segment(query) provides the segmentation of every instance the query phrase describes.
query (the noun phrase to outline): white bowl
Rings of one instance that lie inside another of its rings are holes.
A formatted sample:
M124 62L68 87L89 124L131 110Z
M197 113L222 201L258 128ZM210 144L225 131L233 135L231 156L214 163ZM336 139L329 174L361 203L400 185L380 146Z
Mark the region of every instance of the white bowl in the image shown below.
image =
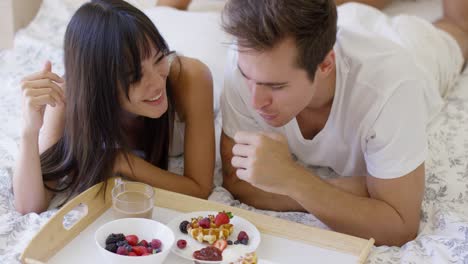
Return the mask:
M96 244L103 258L107 263L124 264L156 264L163 263L170 252L175 240L175 237L173 231L163 224L154 220L139 218L124 218L109 222L100 227L95 233L95 238ZM122 233L125 235L134 235L138 236L139 240L145 239L149 242L153 239L159 239L162 243L162 251L159 253L146 256L125 256L116 254L105 249L105 241L108 235L114 233Z

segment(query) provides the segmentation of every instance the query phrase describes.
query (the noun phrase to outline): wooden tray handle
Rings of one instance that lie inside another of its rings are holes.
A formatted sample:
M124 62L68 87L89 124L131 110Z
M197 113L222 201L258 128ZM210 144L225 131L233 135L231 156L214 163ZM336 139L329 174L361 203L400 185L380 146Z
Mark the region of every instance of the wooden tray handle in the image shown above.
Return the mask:
M59 251L89 225L92 223L110 207L112 203L110 193L115 182L109 179L105 199L101 190L103 183L98 184L80 194L66 204L46 223L32 240L26 248L20 258L21 263L34 264L46 262L54 253ZM68 229L64 227L63 222L65 216L81 204L87 206L87 213L84 215ZM41 248L34 248L30 245L41 245ZM47 233L42 231L47 229Z

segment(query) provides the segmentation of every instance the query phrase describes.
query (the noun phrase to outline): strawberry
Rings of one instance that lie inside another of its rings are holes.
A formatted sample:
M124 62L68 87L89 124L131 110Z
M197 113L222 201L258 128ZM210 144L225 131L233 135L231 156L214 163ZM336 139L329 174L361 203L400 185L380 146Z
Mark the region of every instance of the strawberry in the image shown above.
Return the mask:
M142 254L147 253L147 251L146 247L140 246L133 246L132 249L132 251L136 253L139 256L144 255Z
M223 211L224 212L219 212L215 218L214 224L218 227L224 224L228 224L229 223L231 218L233 217L231 212L227 212Z
M130 252L129 251L128 256L139 256L134 252Z
M134 246L136 246L138 244L138 240L139 240L137 236L135 235L127 235L125 238L129 245Z
M226 240L222 239L218 240L212 245L217 248L221 251L223 251L227 246L228 245Z
M141 246L148 247L148 242L145 240L141 240L138 244L138 246Z

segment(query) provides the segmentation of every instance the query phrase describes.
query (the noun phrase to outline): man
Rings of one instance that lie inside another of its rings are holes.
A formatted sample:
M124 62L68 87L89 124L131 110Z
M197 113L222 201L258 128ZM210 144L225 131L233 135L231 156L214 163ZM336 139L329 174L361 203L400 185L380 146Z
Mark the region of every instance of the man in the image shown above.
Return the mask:
M191 4L192 0L159 0L155 3L160 6L167 6L182 10L187 10L188 6ZM358 2L366 4L373 6L377 8L382 8L386 6L392 0L336 0L336 4L339 5L348 2Z
M417 236L424 185L424 163L426 156L426 124L441 108L443 96L456 80L468 55L468 0L445 0L444 5L444 17L433 25L416 17L400 16L391 19L376 9L357 4L351 4L340 7L338 30L336 7L331 0L230 0L223 11L223 28L237 39L229 58L222 101L223 125L221 148L223 163L224 186L239 200L261 209L284 211L298 210L310 212L331 228L337 231L366 238L374 237L377 244L401 246ZM305 164L330 167L342 177L324 181L312 172L294 162L291 153Z

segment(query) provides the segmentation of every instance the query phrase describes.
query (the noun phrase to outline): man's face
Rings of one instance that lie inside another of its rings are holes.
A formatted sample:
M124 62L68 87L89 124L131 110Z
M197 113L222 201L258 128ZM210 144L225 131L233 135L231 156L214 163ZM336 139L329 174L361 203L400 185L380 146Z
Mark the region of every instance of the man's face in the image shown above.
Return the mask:
M314 84L308 77L307 72L296 65L296 55L297 49L294 41L290 39L286 39L273 49L265 52L250 51L243 50L240 46L238 61L238 67L251 93L251 105L262 117L268 124L274 127L279 127L284 125L297 116L301 111L305 109L314 96L315 90Z

